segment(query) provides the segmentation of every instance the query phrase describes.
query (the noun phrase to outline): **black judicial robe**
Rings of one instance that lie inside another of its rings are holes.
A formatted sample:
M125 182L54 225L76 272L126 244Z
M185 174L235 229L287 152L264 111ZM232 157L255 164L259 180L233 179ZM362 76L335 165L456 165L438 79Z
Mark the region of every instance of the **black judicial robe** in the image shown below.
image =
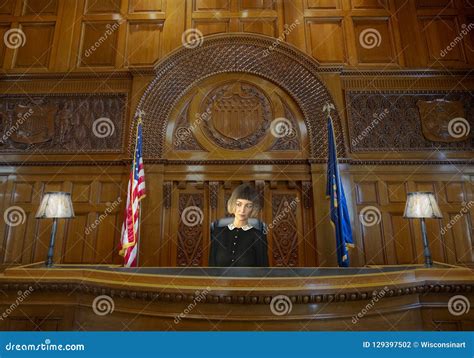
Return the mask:
M247 225L242 228L238 228L231 225L215 228L211 239L211 244L209 260L209 266L226 267L269 267L266 237L262 232L253 227Z

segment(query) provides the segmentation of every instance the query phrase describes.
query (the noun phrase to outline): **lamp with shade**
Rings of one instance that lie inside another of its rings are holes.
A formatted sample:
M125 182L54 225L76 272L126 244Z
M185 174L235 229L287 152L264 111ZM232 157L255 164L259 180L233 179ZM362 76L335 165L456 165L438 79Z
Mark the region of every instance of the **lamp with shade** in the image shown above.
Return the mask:
M43 197L39 208L36 214L37 219L53 218L53 223L47 259L45 264L48 268L53 266L53 258L55 239L58 219L69 219L74 217L74 212L70 193L62 192L46 192Z
M433 263L427 237L425 218L441 219L442 215L433 192L412 192L407 194L407 200L404 214L404 218L415 219L421 219L421 224L425 263L425 267L432 267Z

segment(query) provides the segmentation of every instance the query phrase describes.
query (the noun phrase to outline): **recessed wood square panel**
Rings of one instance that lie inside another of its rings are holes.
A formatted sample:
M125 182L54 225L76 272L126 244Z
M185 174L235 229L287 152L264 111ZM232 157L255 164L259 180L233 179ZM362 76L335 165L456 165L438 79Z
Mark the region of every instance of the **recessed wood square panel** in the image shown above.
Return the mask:
M129 5L129 11L130 13L139 12L159 12L163 11L163 1L161 0L130 0Z
M7 48L5 45L5 41L3 40L4 41L0 41L0 67L4 66L3 65L4 60L5 52ZM5 34L10 28L10 26L8 25L0 25L0 39L4 39Z
M88 203L90 200L91 186L91 182L73 182L71 195L73 203Z
M24 0L22 15L57 15L58 4L58 0Z
M404 182L386 182L387 193L388 201L391 203L404 203L406 202L407 194L406 183Z
M43 185L44 185L43 190L43 194L47 192L61 191L63 182L44 182Z
M466 214L462 215L458 212L449 212L448 217L451 228L447 228L447 232L449 230L453 238L456 255L456 263L470 263L474 262L474 257L472 235L469 223L470 219Z
M12 202L15 203L31 203L32 201L34 189L34 183L28 182L17 182L14 187L13 189L12 198Z
M99 203L107 203L111 204L118 201L121 197L121 183L119 182L113 183L115 182L105 182L101 183L100 188Z
M467 17L465 25L466 26L465 31L468 29L468 25L471 29L468 36L466 36L466 40L465 42L466 46L466 50L470 52L471 54L471 56L474 52L474 29L472 29L472 26L474 26L474 17ZM461 27L463 28L462 24Z
M25 248L25 236L28 231L28 226L36 224L34 214L24 211L24 215L17 210L16 213L21 214L15 218L10 217L15 220L12 226L6 225L5 229L6 233L3 240L3 244L5 249L4 258L4 263L22 263L24 258L28 262L30 258L29 253L24 250L31 250L31 248Z
M414 246L413 240L410 228L410 221L403 218L403 213L393 214L392 212L390 215L393 240L394 240L393 245L395 249L396 264L411 264L417 262L415 255L416 249Z
M441 262L447 262L446 253L445 255L446 246L444 242L444 238L441 234L441 227L442 221L435 219L429 219L425 220L427 231L427 235L432 256L433 260ZM419 224L419 220L416 220L418 225L417 230L419 230L420 236L419 240L420 242L420 254L422 254L421 248L422 243L421 232L421 227Z
M359 63L392 63L397 62L392 35L391 22L387 19L377 20L369 19L353 18L354 29L355 35L358 60Z
M308 9L337 9L341 8L340 0L306 0L305 3L305 7Z
M32 254L32 262L45 261L47 256L50 241L50 237L52 228L52 219L41 219L36 221L36 231L35 236L33 241ZM64 231L57 230L56 239L58 239L62 235ZM63 226L64 222L58 222ZM59 261L59 256L55 258ZM54 248L58 248L57 244ZM25 238L22 239L25 240Z
M275 0L239 0L239 10L255 10L253 9L271 10L275 8Z
M55 28L55 23L29 23L21 25L21 29L24 34L24 45L18 48L16 54L14 67L47 68L49 67L50 56Z
M3 15L12 15L14 10L14 5L16 1L17 0L3 0L1 1L0 2L0 14Z
M84 13L87 14L120 13L120 6L121 0L101 0L99 1L95 0L86 0L86 3Z
M388 0L351 0L351 4L353 9L387 9L388 11Z
M121 223L117 223L117 214L109 214L103 219L97 229L98 233L97 237L101 239L96 241L96 248L94 254L93 262L102 263L112 263L112 259L117 253L117 246L115 243L114 239L120 235Z
M361 182L355 183L356 189L356 196L357 204L370 204L379 203L378 189L377 182Z
M230 11L230 6L231 0L193 0L193 9L196 11L202 11L219 10L223 11L224 10Z
M94 66L113 67L115 63L116 50L117 46L118 28L118 23L114 22L85 22L83 24L81 45L81 66Z
M92 235L86 235L85 233L87 221L87 214L81 213L76 213L75 219L69 220L68 225L67 233L64 239L62 256L63 258L63 263L83 263L84 261L83 257L86 246L91 247L91 240L93 239Z
M193 26L195 28L201 31L204 36L212 34L220 33L224 33L229 31L229 21L194 21Z
M149 22L143 23L131 22L128 26L127 51L127 65L151 65L160 57L161 37L163 26L163 22L155 22L151 23Z
M453 1L454 0L416 0L416 7L419 8L451 8L454 6Z
M429 59L432 61L465 61L463 49L463 41L459 38L460 28L457 22L457 18L453 16L452 17L444 16L446 17L426 18L419 18L419 25L420 29L429 54ZM454 46L450 46L452 42Z
M464 192L463 183L461 182L447 182L449 183L445 183L446 197L448 203L458 203L466 201L466 200Z
M308 50L315 59L322 63L346 63L346 47L344 39L344 35L342 19L331 20L327 20L308 20L306 23L308 36L307 43Z
M364 251L366 264L387 264L385 261L383 237L381 223L371 226L367 226L361 225L361 230L362 238L364 245Z
M416 191L425 192L432 192L436 194L434 195L438 194L436 192L436 188L435 183L431 182L417 182L415 183L416 189Z
M276 37L277 34L276 29L276 20L241 20L239 23L240 31L245 32L256 33L265 35L273 37Z

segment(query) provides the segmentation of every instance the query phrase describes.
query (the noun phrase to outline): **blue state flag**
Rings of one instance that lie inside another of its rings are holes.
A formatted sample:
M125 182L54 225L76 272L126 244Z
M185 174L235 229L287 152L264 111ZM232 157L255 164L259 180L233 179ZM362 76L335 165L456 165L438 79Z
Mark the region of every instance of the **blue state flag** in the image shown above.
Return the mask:
M329 114L328 119L328 152L327 175L327 183L326 194L330 199L330 204L331 220L335 227L337 252L337 259L340 267L348 267L350 263L348 252L348 247L353 247L353 240L349 214L345 195L341 180L338 166L336 145L332 120Z

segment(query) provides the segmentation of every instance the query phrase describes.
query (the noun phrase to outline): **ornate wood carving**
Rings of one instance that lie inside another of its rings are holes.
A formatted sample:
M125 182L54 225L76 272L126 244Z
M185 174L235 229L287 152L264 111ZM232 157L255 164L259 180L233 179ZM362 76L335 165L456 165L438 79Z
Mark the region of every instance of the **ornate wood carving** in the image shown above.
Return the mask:
M425 138L434 142L450 142L463 141L468 138L469 132L466 131L460 135L456 135L450 127L450 121L459 118L464 118L465 114L462 101L447 101L442 99L438 99L433 101L423 101L421 100L416 103L420 113L422 131Z
M290 204L295 201L293 196L286 194L272 194L272 214L273 220L272 224L273 250L273 254L274 266L298 266L298 240L296 218L296 205Z
M164 206L166 209L170 209L171 208L172 196L172 182L164 182L163 185L163 194Z
M6 95L0 97L0 152L28 152L55 153L120 152L123 141L123 124L126 105L126 94L90 94L60 95L40 94L42 95Z
M298 150L301 149L299 139L298 126L293 114L285 103L282 101L284 108L285 113L285 117L290 123L291 128L286 131L286 135L279 137L271 148L270 151Z
M346 91L346 100L348 107L348 118L351 148L353 152L364 151L391 151L395 150L417 151L436 150L441 149L445 150L470 151L474 148L474 136L461 141L455 142L434 142L425 138L423 134L419 111L417 105L421 101L431 101L441 100L458 102L462 103L466 116L463 120L467 132L474 126L474 92L453 92L447 93L441 92L435 93L426 91L402 92L388 92L380 93L360 91Z
M303 181L305 182L302 182L302 188L303 204L304 208L308 209L312 207L312 187L311 182L307 181Z
M311 143L310 147L311 157L326 158L326 138L326 123L326 118L322 108L325 102L334 102L318 74L318 63L305 54L282 42L272 52L270 56L262 56L263 52L272 45L272 39L256 34L229 34L208 36L201 46L192 49L183 47L156 65L156 76L145 92L138 106L147 113L144 125L145 146L144 147L145 157L153 159L162 158L167 124L169 115L180 99L197 81L222 72L235 72L250 73L267 79L278 85L291 96L300 107L306 124ZM340 119L336 111L333 116L340 158L345 156L345 150ZM134 132L131 131L130 144L134 143Z
M184 193L180 193L179 198L179 223L178 232L177 255L177 266L202 266L202 254L203 228L202 223L203 219L204 195L196 193L194 194Z
M217 209L218 203L218 198L219 182L209 182L209 187L210 205L211 209Z
M265 134L273 117L270 102L261 90L252 84L241 81L233 81L215 88L206 98L201 108L201 113L210 113L210 120L202 122L207 135L221 147L229 149L244 149L254 146Z
M179 150L194 150L203 151L204 149L199 145L194 136L191 128L187 119L188 112L189 106L189 101L181 112L177 120L174 132L173 139L173 143L174 149Z

